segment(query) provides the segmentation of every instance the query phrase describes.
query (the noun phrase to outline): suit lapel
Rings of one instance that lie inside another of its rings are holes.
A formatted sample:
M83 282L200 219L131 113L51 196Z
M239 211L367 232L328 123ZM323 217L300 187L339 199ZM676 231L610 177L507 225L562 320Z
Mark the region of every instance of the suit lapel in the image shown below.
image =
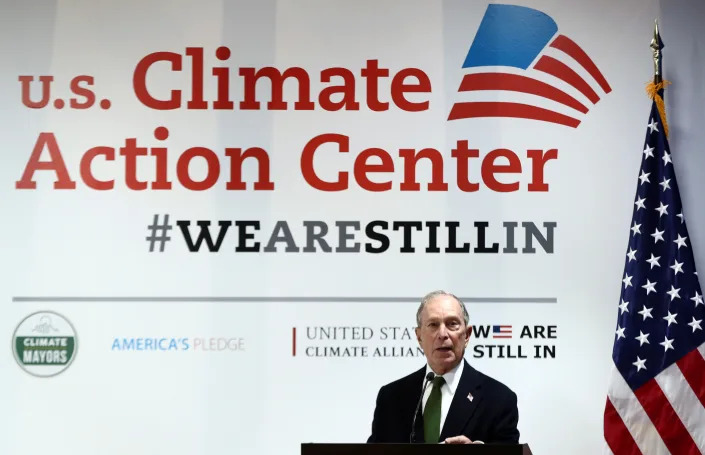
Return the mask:
M467 361L463 360L465 362L460 380L451 403L440 437L440 441L448 437L461 435L467 424L475 412L483 398L481 391L481 377L478 372L467 363Z

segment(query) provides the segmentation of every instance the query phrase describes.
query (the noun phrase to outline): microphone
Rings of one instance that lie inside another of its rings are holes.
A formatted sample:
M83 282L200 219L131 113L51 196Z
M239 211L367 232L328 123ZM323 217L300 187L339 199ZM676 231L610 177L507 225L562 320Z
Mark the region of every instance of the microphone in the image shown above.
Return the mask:
M434 372L430 372L426 375L424 384L421 395L415 408L414 416L412 422L412 426L409 443L413 443L415 435L415 426L416 418L422 403L426 388L430 382L434 380L435 376Z

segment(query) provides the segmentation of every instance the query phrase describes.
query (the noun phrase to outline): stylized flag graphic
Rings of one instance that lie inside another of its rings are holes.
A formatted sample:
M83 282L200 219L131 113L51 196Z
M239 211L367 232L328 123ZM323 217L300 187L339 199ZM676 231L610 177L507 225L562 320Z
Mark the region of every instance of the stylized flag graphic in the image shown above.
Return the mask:
M705 306L695 267L692 249L683 213L673 164L662 118L655 101L650 113L633 211L612 357L614 362L604 417L604 435L610 452L616 455L705 454Z
M512 338L512 326L510 325L494 325L493 328L493 338Z
M453 106L447 120L486 117L509 117L531 119L577 127L580 123L579 117L588 112L588 105L597 103L600 99L596 87L606 94L611 91L611 87L593 61L574 41L558 32L558 28L554 20L544 13L534 9L520 6L491 4L487 9L462 67L467 71L457 91L461 94L489 91L513 93L515 98L520 98L519 93L534 95L535 103L530 104L508 101L458 101ZM560 106L567 114L553 110L539 104Z

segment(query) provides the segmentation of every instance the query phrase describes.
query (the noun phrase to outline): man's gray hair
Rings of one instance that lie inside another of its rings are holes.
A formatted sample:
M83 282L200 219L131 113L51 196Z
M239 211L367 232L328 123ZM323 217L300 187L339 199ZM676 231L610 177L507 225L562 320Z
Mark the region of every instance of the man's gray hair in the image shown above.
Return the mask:
M469 326L469 315L465 306L465 305L458 297L451 293L447 292L443 290L438 290L431 292L424 296L418 309L416 315L417 327L421 327L421 315L426 304L435 298L439 296L449 296L453 298L457 301L461 308L466 326Z

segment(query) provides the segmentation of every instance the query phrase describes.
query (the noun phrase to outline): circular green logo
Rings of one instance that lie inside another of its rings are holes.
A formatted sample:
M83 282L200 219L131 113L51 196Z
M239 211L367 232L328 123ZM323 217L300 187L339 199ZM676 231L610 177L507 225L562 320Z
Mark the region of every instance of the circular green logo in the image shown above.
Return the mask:
M14 356L20 367L30 374L41 377L47 377L56 375L68 368L75 356L77 348L77 338L74 328L68 320L57 313L49 311L42 311L31 314L21 321L13 334L12 345Z

